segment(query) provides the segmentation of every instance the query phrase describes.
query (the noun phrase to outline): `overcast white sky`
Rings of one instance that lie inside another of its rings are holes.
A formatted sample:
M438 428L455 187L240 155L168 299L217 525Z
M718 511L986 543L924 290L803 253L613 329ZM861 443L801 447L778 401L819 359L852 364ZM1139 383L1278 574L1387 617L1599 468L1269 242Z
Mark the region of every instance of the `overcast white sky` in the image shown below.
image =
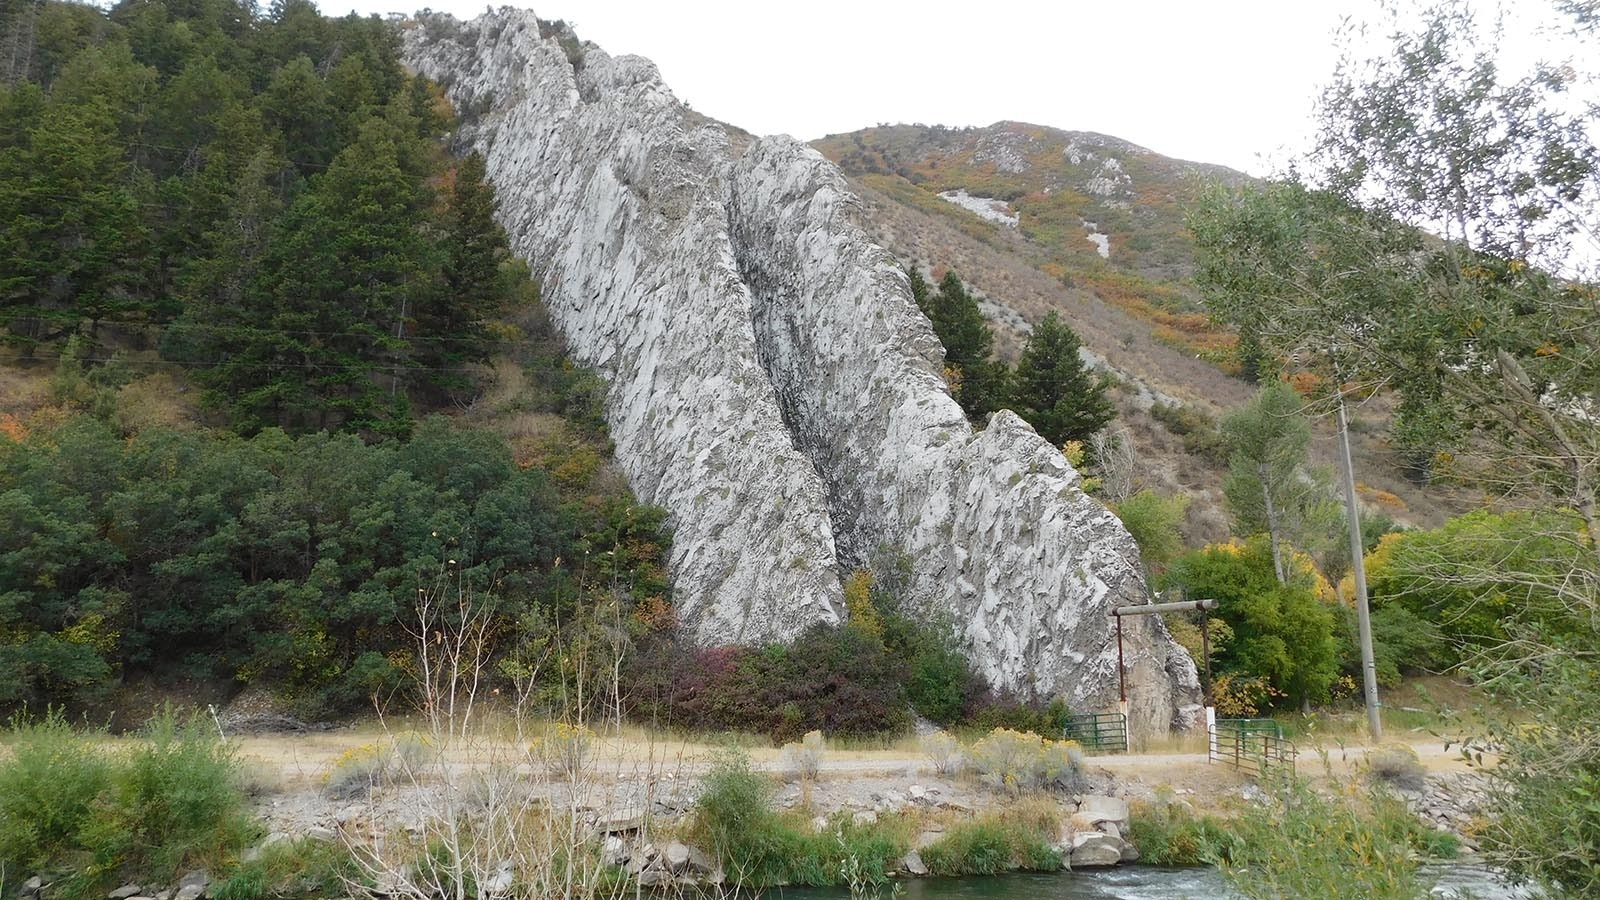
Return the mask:
M615 55L633 53L652 58L675 93L699 111L758 133L787 133L806 140L886 122L981 126L1007 119L1115 135L1170 156L1222 164L1264 176L1309 134L1312 103L1335 66L1334 32L1344 16L1367 17L1377 8L1375 0L1073 0L892 3L844 0L627 2L623 0L543 0L529 5L543 18L569 20L581 35ZM318 0L326 14L410 12L405 0ZM469 18L486 8L473 0L415 0Z

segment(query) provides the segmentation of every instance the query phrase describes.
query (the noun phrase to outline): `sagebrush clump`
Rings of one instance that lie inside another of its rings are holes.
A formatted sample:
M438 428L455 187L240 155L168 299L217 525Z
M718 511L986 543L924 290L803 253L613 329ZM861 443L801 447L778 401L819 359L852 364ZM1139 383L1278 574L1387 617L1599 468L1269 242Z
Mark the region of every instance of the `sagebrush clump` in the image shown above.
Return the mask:
M997 728L973 745L968 751L967 756L973 769L987 783L993 787L1015 793L1028 790L1050 789L1073 790L1081 785L1083 774L1083 754L1075 741L1052 741L1034 733Z

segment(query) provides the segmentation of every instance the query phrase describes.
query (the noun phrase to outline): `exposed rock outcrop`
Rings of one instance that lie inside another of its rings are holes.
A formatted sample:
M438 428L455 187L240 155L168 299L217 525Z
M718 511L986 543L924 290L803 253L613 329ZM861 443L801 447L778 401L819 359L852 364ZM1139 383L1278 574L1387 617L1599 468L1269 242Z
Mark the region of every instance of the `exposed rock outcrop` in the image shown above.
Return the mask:
M1117 519L1080 489L1080 478L1062 455L1011 413L998 413L980 433L970 428L942 381L942 349L910 297L904 274L857 225L858 202L837 170L811 148L785 137L733 141L727 128L702 120L673 98L648 60L612 57L524 11L500 10L465 24L433 15L405 27L407 64L445 85L458 108L473 113L460 138L484 154L514 246L543 280L545 301L576 356L599 370L611 384L607 407L617 458L641 499L669 509L675 529L672 565L681 620L706 643L788 638L812 623L839 620L841 573L889 553L910 561L911 595L929 616L947 617L993 685L1034 695L1064 695L1075 708L1106 709L1116 702L1116 645L1109 609L1146 599L1136 547ZM1141 721L1190 723L1198 691L1194 665L1153 616L1126 625L1132 707Z

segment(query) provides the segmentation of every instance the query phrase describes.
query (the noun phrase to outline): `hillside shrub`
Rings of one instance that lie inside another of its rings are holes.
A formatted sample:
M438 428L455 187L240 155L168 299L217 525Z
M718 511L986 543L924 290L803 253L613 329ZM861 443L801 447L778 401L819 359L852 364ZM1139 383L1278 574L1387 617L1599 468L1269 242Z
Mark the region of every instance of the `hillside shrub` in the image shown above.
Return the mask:
M31 722L13 717L8 732L8 754L0 762L0 860L8 860L15 871L36 871L74 847L77 835L91 814L93 802L108 788L113 773L110 763L89 740L89 736L70 727L58 711L52 710L43 719Z
M800 742L793 742L783 745L780 757L780 767L805 780L814 780L818 775L821 763L826 753L826 742L822 732L813 730L805 734Z
M1064 701L1056 698L1042 704L1036 701L1025 701L1006 693L997 694L986 691L969 708L967 722L974 727L986 730L1002 728L1042 735L1063 734L1070 713Z
M1229 825L1233 840L1210 847L1211 862L1220 866L1237 892L1246 898L1323 897L1338 900L1420 900L1429 897L1433 878L1418 865L1425 852L1452 849L1421 824L1403 803L1380 792L1361 794L1346 789L1328 797L1299 779L1270 796L1266 805L1249 807Z
M542 760L547 770L570 780L582 773L589 758L596 736L592 730L582 725L575 725L564 722L556 722L549 727L534 745L535 755Z
M35 724L14 721L9 736L10 754L0 762L0 859L23 870L66 873L61 889L68 898L91 897L104 890L106 884L134 874L175 880L185 869L224 863L255 836L256 828L239 785L239 766L233 751L201 720L180 721L169 711L150 723L133 747L97 746L98 732L74 730L55 712Z
M182 722L169 712L157 718L144 730L139 746L118 760L110 788L97 802L95 812L80 831L80 842L93 853L93 873L104 877L138 873L176 879L185 869L221 863L255 837L258 827L248 810L238 779L239 765L233 746L223 742L212 728L198 716Z
M796 739L811 730L833 735L867 735L902 729L908 724L903 666L887 653L883 645L859 629L816 625L789 645L696 649L662 641L634 656L627 677L632 713L660 724L713 730L758 731L780 742Z
M938 724L948 726L962 720L984 694L984 684L953 637L954 629L944 622L928 622L902 613L893 599L885 597L877 602L888 608L882 614L884 644L890 655L903 663L906 697L918 714Z
M372 789L387 781L393 762L393 754L390 748L379 743L372 742L347 749L335 758L324 778L323 793L331 799L342 800L363 798L369 795Z
M1247 540L1211 545L1177 558L1166 573L1165 584L1182 586L1187 596L1217 599L1216 617L1228 623L1234 637L1215 654L1218 673L1262 680L1270 690L1258 699L1265 703L1282 699L1293 705L1324 700L1339 672L1335 606L1320 596L1321 584L1310 565L1292 565L1287 584L1278 581L1268 538L1261 534Z
M1202 411L1189 406L1158 402L1151 406L1150 415L1171 433L1179 437L1186 452L1217 464L1226 462L1228 452L1227 445L1217 426L1215 419Z
M1415 751L1408 744L1390 743L1376 748L1367 754L1367 763L1371 776L1380 781L1407 790L1422 790L1426 785L1426 769L1420 761Z
M936 773L940 775L954 774L960 767L963 759L959 742L946 732L938 731L919 736L919 750L933 765Z
M1135 806L1131 811L1129 840L1139 849L1141 863L1159 866L1201 866L1226 857L1228 844L1233 839L1226 823L1212 816L1198 815L1186 808L1173 803L1159 802Z
M439 588L441 576L481 593L492 583L497 620L495 653L506 649L523 619L537 612L571 613L593 585L631 585L635 596L664 595L665 527L659 513L613 497L574 504L541 468L518 468L502 438L435 418L423 421L409 440L372 445L352 434L295 437L270 429L248 440L155 427L128 439L104 424L79 415L33 431L20 443L0 443L0 596L14 597L0 609L0 709L61 703L83 706L102 698L121 673L181 670L193 677L275 682L288 688L310 716L367 704L411 683L404 666L415 642L405 627L420 588ZM582 558L591 545L608 548L577 575L554 560Z

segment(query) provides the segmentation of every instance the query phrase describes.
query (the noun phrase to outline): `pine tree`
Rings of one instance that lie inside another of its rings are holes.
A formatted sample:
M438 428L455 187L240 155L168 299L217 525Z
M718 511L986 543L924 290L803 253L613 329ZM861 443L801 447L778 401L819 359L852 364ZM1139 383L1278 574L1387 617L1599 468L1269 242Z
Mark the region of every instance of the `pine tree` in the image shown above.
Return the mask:
M913 264L904 267L908 277L910 292L914 301L918 307L925 315L929 313L929 303L931 295L930 288L926 280L922 275L919 267Z
M1061 321L1057 313L1051 312L1033 329L1019 358L1013 378L1013 409L1042 436L1057 446L1073 440L1085 441L1111 421L1115 414L1114 406L1107 397L1105 380L1092 377L1079 354L1080 339L1072 329Z
M109 111L99 105L56 107L46 110L29 136L28 146L8 149L0 161L0 184L6 197L0 204L7 234L0 247L6 251L0 262L0 325L25 342L57 335L81 320L100 321L144 312L132 288L143 279L138 252L145 239L136 200L125 184L125 169Z
M347 425L384 432L404 431L410 424L400 383L414 364L407 355L406 325L433 284L437 267L432 250L422 236L419 188L399 170L394 143L380 123L373 122L285 212L265 253L261 275L247 297L242 326L228 339L230 346L212 377L214 387L227 393L240 425L248 430L274 424L303 429Z
M941 280L938 291L929 298L925 311L945 348L947 367L953 370L954 394L969 418L979 423L1005 403L1007 374L1005 367L993 358L993 336L975 300L954 271L949 271Z
M443 290L431 295L416 315L417 359L430 368L446 370L427 373L429 382L447 390L460 388L470 383L460 367L488 358L488 323L504 304L505 280L500 266L508 253L507 237L494 218L495 202L492 188L485 182L485 164L482 155L473 152L460 163L446 198L443 220Z

